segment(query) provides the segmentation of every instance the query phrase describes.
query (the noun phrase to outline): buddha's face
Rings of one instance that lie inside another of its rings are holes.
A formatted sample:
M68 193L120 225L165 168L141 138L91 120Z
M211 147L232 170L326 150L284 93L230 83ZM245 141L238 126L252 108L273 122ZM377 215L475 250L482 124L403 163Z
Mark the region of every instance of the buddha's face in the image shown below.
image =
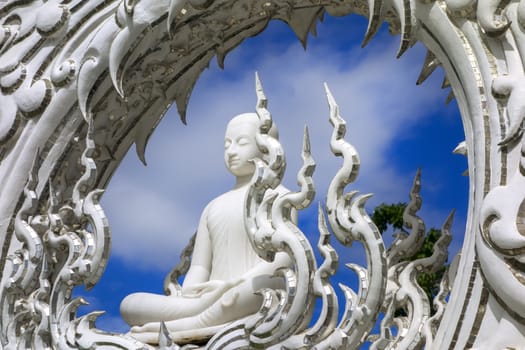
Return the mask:
M255 136L258 125L258 120L256 116L254 117L248 114L239 116L231 120L227 127L224 142L225 151L224 156L226 166L231 173L238 177L249 176L253 174L255 170L255 166L251 160L255 158L262 158L262 154L259 149L256 143Z

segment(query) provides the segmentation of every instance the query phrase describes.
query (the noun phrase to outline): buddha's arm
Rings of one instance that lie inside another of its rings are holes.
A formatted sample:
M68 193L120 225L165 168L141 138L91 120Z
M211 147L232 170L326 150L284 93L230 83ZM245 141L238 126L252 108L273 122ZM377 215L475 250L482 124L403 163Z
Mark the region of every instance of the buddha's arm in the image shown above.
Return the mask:
M190 267L185 277L182 288L183 294L194 286L201 283L207 282L209 279L211 268L212 251L210 235L207 226L207 219L208 207L206 207L200 219L191 263Z
M241 280L248 280L253 278L257 276L266 275L273 275L277 269L284 267L289 267L293 264L287 253L280 252L275 255L275 258L273 262L262 261L246 272L241 276Z

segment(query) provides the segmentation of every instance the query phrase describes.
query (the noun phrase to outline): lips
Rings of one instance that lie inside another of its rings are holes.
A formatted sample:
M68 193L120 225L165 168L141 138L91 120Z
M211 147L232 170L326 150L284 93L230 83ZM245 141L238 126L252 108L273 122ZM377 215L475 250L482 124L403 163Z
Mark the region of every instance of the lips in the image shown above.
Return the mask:
M235 157L228 159L228 164L231 166L238 165L240 163L240 159L236 157Z

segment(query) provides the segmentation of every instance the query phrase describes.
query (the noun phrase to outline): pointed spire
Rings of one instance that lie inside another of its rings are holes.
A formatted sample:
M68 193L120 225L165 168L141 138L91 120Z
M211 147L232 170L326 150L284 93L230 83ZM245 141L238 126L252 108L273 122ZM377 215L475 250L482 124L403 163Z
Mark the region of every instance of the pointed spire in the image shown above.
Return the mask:
M306 49L309 32L315 36L316 30L316 25L317 21L322 14L324 10L321 8L314 7L312 8L295 9L290 12L290 16L287 22L290 27L293 31L301 43L304 49Z
M368 44L371 39L375 36L379 29L382 21L382 15L381 17L382 7L382 1L374 0L368 0L369 16L369 20L366 33L361 46L363 48Z
M443 89L447 88L451 86L447 76L445 76L442 83L441 88Z
M411 196L416 194L419 195L421 187L421 167L418 167L416 174L414 178L412 187L410 193Z
M175 349L180 348L174 344L172 339L171 338L168 330L164 321L161 321L160 325L159 336L159 349L164 350L168 350Z
M256 92L257 97L258 99L257 104L257 108L267 108L267 99L263 89L262 84L260 80L258 72L255 72Z
M303 146L302 153L303 151L303 156L306 156L311 154L311 149L309 133L308 126L305 125L304 129Z
M455 97L454 92L451 90L449 93L449 94L446 99L445 104L446 105L448 105Z
M259 117L261 123L260 130L262 134L267 134L272 126L272 118L270 113L267 108L268 101L263 89L259 76L257 71L255 74L255 84L257 99L256 112Z
M123 98L125 97L123 86L124 65L123 61L128 52L130 48L131 42L133 41L132 36L128 28L127 27L118 34L111 45L109 55L109 71L112 82L115 89L119 95Z
M325 81L324 85L325 91L328 101L328 102L330 106L337 105L335 100L329 88L329 87Z
M346 123L344 119L340 117L339 111L339 107L328 86L325 81L324 85L330 111L330 115L329 119L333 126L336 128L338 137L343 137L346 132Z
M429 50L428 49L422 69L416 83L418 85L422 84L434 71L440 64L435 55Z
M138 130L135 136L135 147L136 153L139 159L143 164L145 166L147 166L147 162L145 154L148 142L152 132L142 132L142 130Z
M224 63L226 56L228 52L225 50L221 49L217 48L219 49L216 49L216 58L218 66L223 70L224 70Z
M182 95L178 95L175 99L176 104L178 113L181 121L184 125L187 125L186 113L187 109L187 99L186 97Z
M452 209L444 223L442 227L442 231L449 232L450 229L452 225L456 210L457 209Z
M465 156L467 156L468 151L467 148L466 142L465 140L461 142L460 142L453 151L453 154L457 154Z

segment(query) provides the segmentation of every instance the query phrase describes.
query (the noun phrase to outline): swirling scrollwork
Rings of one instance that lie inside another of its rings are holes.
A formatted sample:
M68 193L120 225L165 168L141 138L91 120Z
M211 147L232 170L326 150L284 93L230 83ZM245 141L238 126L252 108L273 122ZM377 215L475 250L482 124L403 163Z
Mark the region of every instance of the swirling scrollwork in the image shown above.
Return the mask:
M434 302L438 310L432 317L430 311L430 301L416 279L424 272L429 273L435 273L446 263L448 256L448 247L452 238L450 232L454 211L448 216L442 228L440 237L433 247L433 252L431 256L410 261L405 260L389 267L389 278L385 305L386 312L381 324L381 334L372 344L371 349L420 349L424 343L427 347L431 346L436 332L436 325L442 316L445 306L444 298L448 292L446 277L440 288L440 292L435 297ZM396 311L403 309L403 316L396 315ZM394 337L391 327L398 328ZM420 178L418 173L416 179Z
M345 315L333 333L328 337L318 344L318 348L326 348L341 347L356 348L365 341L374 324L377 317L385 294L386 282L386 259L384 245L380 234L377 228L372 222L365 211L364 206L370 195L358 195L355 191L344 194L345 187L356 179L359 171L360 160L355 148L344 140L346 129L346 124L339 114L339 108L326 84L325 88L330 109L330 121L334 128L330 144L332 151L334 155L343 157L343 164L330 183L327 196L327 209L330 225L337 239L343 244L349 246L354 241L360 241L365 248L367 263L366 269L354 264L346 265L356 272L359 278L359 292L356 294L347 287L343 287L347 301Z
M44 245L41 238L42 228L41 217L37 215L37 196L35 190L38 179L37 171L39 164L39 157L37 156L34 161L33 167L24 191L26 198L15 220L15 233L17 238L24 245L10 257L11 265L11 273L4 287L11 292L3 295L2 306L2 344L7 347L13 347L19 342L28 346L41 343L37 340L41 334L47 332L49 310L46 304L41 301L49 293L49 285L46 278L47 267L42 263L44 258Z
M520 162L517 169L506 185L499 186L492 189L484 199L481 211L480 233L479 242L477 248L483 273L486 279L498 300L510 310L519 318L525 319L525 308L521 298L525 285L525 280L523 272L523 265L525 261L525 233L523 216L525 205L525 142L522 141Z
M395 235L395 239L391 246L388 248L387 255L388 265L392 267L403 259L411 256L421 248L425 234L425 225L422 219L415 214L420 210L422 201L421 200L420 192L421 186L421 170L418 169L409 195L410 200L403 213L403 217L404 225L412 231L408 236L405 232L397 232Z
M33 170L26 186L26 199L17 216L15 225L18 239L22 242L22 247L12 255L12 273L5 287L12 292L4 295L2 318L2 343L7 349L28 348L47 348L66 349L91 348L104 345L110 348L131 349L145 348L143 344L129 338L106 333L95 329L94 322L101 312L94 312L76 319L77 308L86 303L82 298L72 298L73 287L84 284L87 289L95 285L105 268L109 255L110 238L108 222L98 201L102 191L94 188L96 176L96 165L91 157L95 148L93 137L93 125L91 122L86 137L86 146L81 159L84 173L77 182L69 199L65 199L63 194L55 193L52 183L48 186L50 194L47 208L44 213L35 205L38 203L34 187L37 182L37 172ZM33 169L38 169L38 156Z

